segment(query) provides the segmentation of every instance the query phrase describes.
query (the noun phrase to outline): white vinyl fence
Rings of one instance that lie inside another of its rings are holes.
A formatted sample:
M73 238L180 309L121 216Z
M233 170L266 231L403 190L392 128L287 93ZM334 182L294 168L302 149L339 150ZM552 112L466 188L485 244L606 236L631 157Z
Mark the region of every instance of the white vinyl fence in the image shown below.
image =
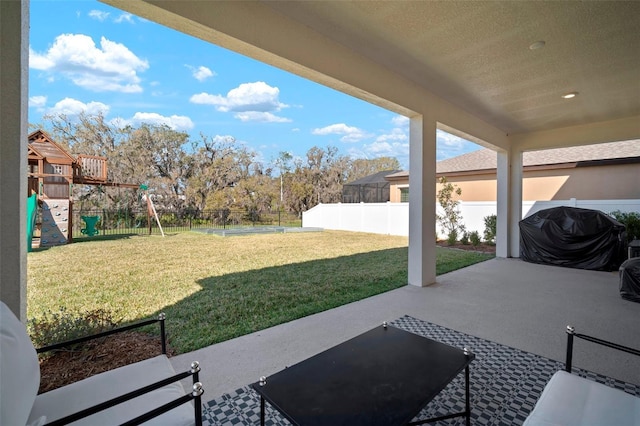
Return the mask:
M386 203L355 203L321 204L303 213L302 222L302 227L318 227L326 229L352 231L404 236L409 236L409 203ZM571 200L537 201L524 201L522 207L524 218L540 210L560 206L566 206L598 210L608 213L618 210L625 212L640 212L640 199L618 200ZM465 227L469 232L476 231L482 236L485 228L484 221L485 216L496 214L496 202L466 202L462 201L459 205ZM437 227L437 231L440 238L445 238L447 234ZM439 213L441 206L437 206Z

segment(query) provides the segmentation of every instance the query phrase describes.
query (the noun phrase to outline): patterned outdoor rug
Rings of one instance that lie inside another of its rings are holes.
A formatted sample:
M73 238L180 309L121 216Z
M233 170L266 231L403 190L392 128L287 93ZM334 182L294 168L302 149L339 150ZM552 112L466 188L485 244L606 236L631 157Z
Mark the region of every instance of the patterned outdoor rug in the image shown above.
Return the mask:
M407 316L389 323L394 326L460 348L467 346L477 355L471 366L471 393L472 425L520 425L533 408L546 383L555 372L564 368L563 363L475 337ZM253 390L246 386L236 391L204 404L204 424L221 426L236 425L259 425L260 398ZM464 373L460 375L448 386L416 417L414 421L435 417L464 410ZM574 368L574 373L625 391L640 396L640 386L631 384L590 372ZM289 425L290 423L266 403L266 425ZM464 425L463 417L431 424L448 425Z

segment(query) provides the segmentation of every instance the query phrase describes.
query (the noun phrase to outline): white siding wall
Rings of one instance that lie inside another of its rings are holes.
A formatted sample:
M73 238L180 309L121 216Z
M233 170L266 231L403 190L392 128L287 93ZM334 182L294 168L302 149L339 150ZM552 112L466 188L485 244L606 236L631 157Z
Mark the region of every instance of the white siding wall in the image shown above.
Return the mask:
M408 223L409 203L388 203L355 203L321 204L303 213L302 222L303 227L320 227L326 229L351 231L393 235L408 236L409 230ZM572 200L538 201L524 201L522 207L523 217L527 217L540 210L560 206L567 206L598 210L608 213L617 210L625 212L640 212L640 200ZM496 202L461 202L459 206L463 219L463 223L469 232L478 231L482 237L485 227L483 218L496 213ZM446 238L445 234L441 229L437 229L439 238Z

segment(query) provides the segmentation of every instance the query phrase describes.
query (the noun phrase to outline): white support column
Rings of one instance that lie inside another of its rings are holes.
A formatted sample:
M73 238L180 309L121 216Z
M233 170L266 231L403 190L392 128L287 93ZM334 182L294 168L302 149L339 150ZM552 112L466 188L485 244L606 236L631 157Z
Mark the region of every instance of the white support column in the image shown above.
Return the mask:
M436 161L436 122L423 117L410 118L410 148L409 235L408 268L408 278L409 284L421 287L434 283L436 278L435 213L436 191L435 179Z
M505 151L497 151L497 210L496 257L519 257L519 222L522 216L522 179L523 175L522 166L522 152L512 148L509 152Z
M511 167L509 153L505 151L497 151L497 213L496 236L496 257L509 258L509 233L511 220L509 199L511 187L511 175L510 171Z
M520 235L519 228L519 222L522 218L522 210L523 194L522 190L523 172L523 157L522 152L517 148L512 147L509 155L510 163L510 184L508 202L508 210L509 214L508 227L508 245L509 249L508 256L518 258L520 254L519 249L519 239Z
M26 232L27 152L26 146L28 121L27 116L29 23L29 0L21 1L0 1L0 91L0 285L0 299L22 320L26 320Z

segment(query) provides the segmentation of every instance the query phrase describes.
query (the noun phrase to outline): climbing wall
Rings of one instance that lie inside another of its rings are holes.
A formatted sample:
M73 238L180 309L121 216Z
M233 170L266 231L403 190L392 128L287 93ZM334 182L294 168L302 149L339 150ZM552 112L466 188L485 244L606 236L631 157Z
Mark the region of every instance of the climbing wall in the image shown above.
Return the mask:
M40 247L49 247L68 243L69 213L69 199L50 199L48 200L43 200L42 209Z

